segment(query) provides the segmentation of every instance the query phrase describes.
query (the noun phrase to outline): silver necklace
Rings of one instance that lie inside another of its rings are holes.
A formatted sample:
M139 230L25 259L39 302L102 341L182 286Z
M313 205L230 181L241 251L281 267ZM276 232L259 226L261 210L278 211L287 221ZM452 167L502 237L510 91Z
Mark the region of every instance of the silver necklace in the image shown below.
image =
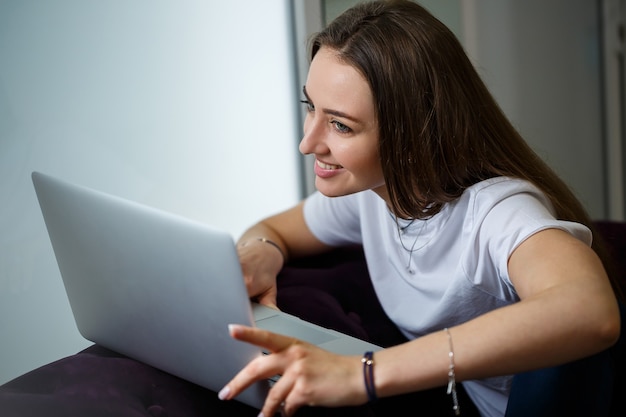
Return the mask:
M425 246L428 242L424 243L421 247L417 248L416 247L417 242L424 229L426 226L426 219L421 220L422 222L421 228L417 231L416 236L409 250L404 243L402 238L407 230L417 219L415 218L411 219L409 223L404 226L400 226L398 217L393 215L392 216L397 226L398 238L402 247L405 251L409 253L406 269L409 274L413 275L416 271L411 268L412 262L412 256L414 252L420 249Z

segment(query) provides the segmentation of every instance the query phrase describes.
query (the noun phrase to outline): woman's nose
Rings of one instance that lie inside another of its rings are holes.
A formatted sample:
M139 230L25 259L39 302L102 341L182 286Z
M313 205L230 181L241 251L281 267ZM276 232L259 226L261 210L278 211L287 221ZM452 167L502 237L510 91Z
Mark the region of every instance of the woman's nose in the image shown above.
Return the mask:
M312 133L312 124L313 124L311 119L314 118L309 113L304 120L304 125L302 130L303 132L302 139L300 140L300 144L298 148L302 154L307 155L313 153L315 148L314 141Z
M299 151L303 154L310 154L317 153L315 148L319 147L321 141L321 137L319 129L316 125L314 118L311 114L307 114L304 122L303 131L303 136L299 145Z
M303 154L305 155L314 153L312 143L312 139L311 141L310 136L305 133L304 134L299 145L299 151Z

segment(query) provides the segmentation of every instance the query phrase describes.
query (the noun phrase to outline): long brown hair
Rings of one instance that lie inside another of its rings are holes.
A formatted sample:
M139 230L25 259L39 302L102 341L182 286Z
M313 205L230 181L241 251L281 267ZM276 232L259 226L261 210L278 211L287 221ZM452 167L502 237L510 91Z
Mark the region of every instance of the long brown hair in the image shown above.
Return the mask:
M585 209L569 188L523 139L504 114L474 68L454 34L442 23L422 7L412 1L392 0L358 4L345 12L312 38L311 59L323 45L336 51L339 58L361 72L370 85L374 98L379 127L379 151L383 173L393 210L397 215L408 218L423 218L436 214L445 203L455 200L471 185L492 177L505 176L528 180L544 192L551 202L559 219L579 222L593 229L593 224ZM609 268L606 252L600 239L594 234L593 247Z

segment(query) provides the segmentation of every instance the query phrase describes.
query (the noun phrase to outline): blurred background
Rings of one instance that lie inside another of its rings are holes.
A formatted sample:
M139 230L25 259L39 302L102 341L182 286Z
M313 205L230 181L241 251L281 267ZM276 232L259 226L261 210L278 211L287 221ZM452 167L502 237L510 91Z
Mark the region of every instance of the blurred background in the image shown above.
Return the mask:
M228 230L235 238L259 218L287 208L313 191L311 160L298 155L303 109L298 102L308 66L306 43L309 36L357 1L353 0L267 0L213 1L119 0L0 0L0 384L36 367L74 353L91 344L77 333L30 179L33 169ZM573 188L594 219L625 219L624 73L623 43L626 0L419 0L454 31L505 112L532 146Z

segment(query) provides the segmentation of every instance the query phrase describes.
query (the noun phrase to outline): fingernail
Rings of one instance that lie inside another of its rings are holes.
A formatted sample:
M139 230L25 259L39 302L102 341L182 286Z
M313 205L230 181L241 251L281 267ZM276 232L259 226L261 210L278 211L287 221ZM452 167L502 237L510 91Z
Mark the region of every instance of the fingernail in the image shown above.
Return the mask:
M261 411L258 415L258 417L265 417L263 412Z
M218 398L221 400L226 400L230 392L230 387L228 386L226 386L220 390L218 394Z

